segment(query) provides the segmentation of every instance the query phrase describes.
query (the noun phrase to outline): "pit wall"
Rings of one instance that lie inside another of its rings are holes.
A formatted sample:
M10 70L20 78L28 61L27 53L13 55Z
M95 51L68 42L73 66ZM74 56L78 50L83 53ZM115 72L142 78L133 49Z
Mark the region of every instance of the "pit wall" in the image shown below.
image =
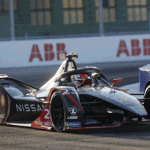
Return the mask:
M15 67L33 66L56 65L60 64L61 62L59 59L59 53L64 52L64 53L77 52L80 57L75 61L78 63L85 63L104 62L108 62L131 61L146 60L150 59L150 34L145 34L141 35L131 35L118 36L96 37L74 38L55 39L33 40L18 41L0 42L0 68Z

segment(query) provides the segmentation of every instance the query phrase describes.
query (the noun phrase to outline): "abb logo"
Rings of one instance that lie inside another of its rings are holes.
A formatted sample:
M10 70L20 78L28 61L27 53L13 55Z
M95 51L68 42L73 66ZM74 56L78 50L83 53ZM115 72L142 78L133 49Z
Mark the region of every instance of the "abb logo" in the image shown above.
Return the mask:
M139 47L140 41L136 39L132 39L134 40L131 40L131 56L139 56L142 52L140 45ZM122 53L126 55L126 56L130 56L130 54L126 44L125 40L121 40L119 44L118 52L117 53L117 58L118 56L119 58ZM150 55L150 39L143 39L142 43L143 47L143 54L144 56L149 55Z
M44 44L44 60L47 61L51 61L55 58L55 54L53 50L53 45L51 44ZM38 46L39 45L35 44L32 46L31 54L30 55L29 62L32 62L35 58L38 59L40 60L38 61L43 61L43 59ZM59 55L60 53L64 53L66 55L67 53L65 49L65 47L66 47L64 43L57 43L56 46L57 60L60 60Z

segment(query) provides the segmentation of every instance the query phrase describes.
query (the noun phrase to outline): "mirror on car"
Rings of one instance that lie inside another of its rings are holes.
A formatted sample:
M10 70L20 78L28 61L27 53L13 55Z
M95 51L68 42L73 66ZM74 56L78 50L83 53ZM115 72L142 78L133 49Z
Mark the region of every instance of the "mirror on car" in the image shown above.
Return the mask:
M123 78L119 78L117 79L113 79L112 82L112 87L113 87L115 83L122 83L123 82Z

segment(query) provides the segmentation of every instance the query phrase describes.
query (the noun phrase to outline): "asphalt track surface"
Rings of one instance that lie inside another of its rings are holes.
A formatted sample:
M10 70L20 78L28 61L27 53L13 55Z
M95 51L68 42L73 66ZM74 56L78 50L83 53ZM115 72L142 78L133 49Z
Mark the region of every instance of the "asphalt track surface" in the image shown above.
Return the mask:
M58 133L53 131L49 131L33 129L20 127L7 126L1 125L0 128L0 150L9 150L13 149L17 150L28 149L30 150L35 149L40 150L44 149L57 150L86 150L124 150L128 149L135 150L150 150L150 123L135 123L128 125L123 125L117 128L101 129L93 130L71 131L63 133ZM6 74L10 76L18 79L28 83L34 86L39 87L43 84L55 73L59 66L45 66L46 67L10 68L6 68L0 69L0 73ZM114 63L108 64L110 63L100 64L89 64L101 68L104 73L110 81L114 78L120 77L124 78L124 84L118 84L118 86L135 83L138 82L139 77L139 73L138 68L146 64L150 63L150 61L139 61L141 62L127 63L124 62L120 63ZM80 68L85 65L79 65Z

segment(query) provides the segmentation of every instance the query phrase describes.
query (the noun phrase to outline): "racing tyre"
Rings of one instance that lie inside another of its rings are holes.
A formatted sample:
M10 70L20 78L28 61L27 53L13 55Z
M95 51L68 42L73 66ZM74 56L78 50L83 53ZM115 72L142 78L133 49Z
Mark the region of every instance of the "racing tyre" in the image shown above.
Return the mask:
M148 99L144 101L144 106L148 114L148 117L150 117L150 99ZM150 85L148 86L147 87L144 93L144 98L150 98Z
M59 92L55 92L52 96L51 100L50 104L51 103L50 111L51 113L51 117L54 129L59 132L61 132L65 131L65 126L64 124L65 120L64 122L65 118L65 113L63 100L61 94Z

